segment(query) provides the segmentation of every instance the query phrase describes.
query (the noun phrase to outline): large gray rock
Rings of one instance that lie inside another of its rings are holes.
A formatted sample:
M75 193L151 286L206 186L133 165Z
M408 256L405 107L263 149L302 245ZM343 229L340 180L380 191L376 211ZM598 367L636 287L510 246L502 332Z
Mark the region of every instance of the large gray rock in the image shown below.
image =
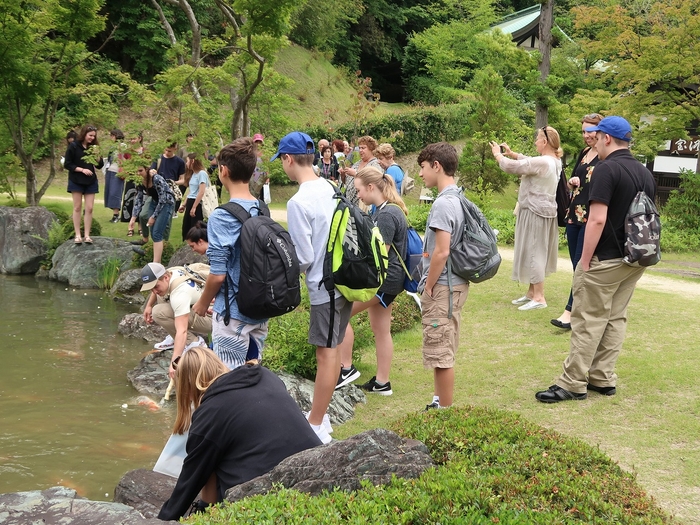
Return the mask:
M75 245L71 239L57 248L52 260L52 267L49 273L50 279L68 283L72 286L80 288L98 288L97 281L99 272L109 258L115 258L120 261L122 270L129 268L134 254L131 243L123 240L106 237L93 237L93 244L87 244Z
M47 245L42 239L48 239L48 231L52 223L56 218L54 214L43 207L35 206L24 208L0 207L0 273L7 274L33 274L37 272L43 259L47 253Z
M168 335L165 329L154 323L149 325L144 321L142 313L132 313L124 316L118 325L118 333L128 338L141 338L149 342L156 343L162 341Z
M153 395L163 395L165 392L169 383L168 371L173 350L165 350L163 351L154 351L142 359L137 367L127 373L127 377L137 391Z
M0 523L7 525L62 524L67 525L154 525L166 523L157 519L144 518L138 511L131 507L119 503L105 502L98 502L80 498L74 490L62 487L53 487L42 491L34 491L0 494Z
M141 269L134 268L121 272L114 285L109 293L112 298L117 301L140 305L145 304L146 299L140 289L142 285L141 273Z
M353 384L334 391L327 413L332 424L341 424L354 417L354 408L357 403L366 403L366 397L364 392ZM291 397L295 400L302 410L306 412L310 411L313 397L314 383L306 379L283 372L277 372L277 374L284 383Z
M393 475L403 478L417 478L427 469L433 467L434 463L425 445L419 441L404 439L393 432L385 429L373 429L340 441L333 441L327 445L317 447L303 451L287 458L268 473L243 484L233 487L226 492L226 500L234 502L249 496L268 493L274 484L315 495L319 494L324 490L331 491L336 488L348 491L360 490L362 480L368 480L375 485L389 484Z
M127 505L136 509L146 518L156 517L164 503L171 495L177 480L169 476L146 469L138 469L127 472L119 482L115 490L113 501Z
M168 265L169 267L176 266L184 266L185 264L200 263L208 264L208 258L195 252L186 244L185 244L174 252L169 261Z

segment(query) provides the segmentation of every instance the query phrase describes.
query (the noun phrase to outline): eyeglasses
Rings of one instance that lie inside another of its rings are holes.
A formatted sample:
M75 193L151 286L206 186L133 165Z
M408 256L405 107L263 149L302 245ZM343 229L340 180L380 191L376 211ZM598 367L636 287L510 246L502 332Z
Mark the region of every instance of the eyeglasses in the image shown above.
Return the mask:
M177 370L177 368L179 364L180 358L181 360L182 355L181 355L177 357L172 361L171 365L173 369L173 370Z

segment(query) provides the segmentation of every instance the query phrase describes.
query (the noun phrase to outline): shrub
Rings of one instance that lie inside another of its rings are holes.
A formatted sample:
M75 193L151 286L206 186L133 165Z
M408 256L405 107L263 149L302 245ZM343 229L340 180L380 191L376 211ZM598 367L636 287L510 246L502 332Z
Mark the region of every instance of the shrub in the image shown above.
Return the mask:
M423 107L400 113L364 120L362 127L357 131L359 135L370 135L376 139L385 138L392 143L397 155L419 151L427 144L443 141L453 141L462 137L467 124L467 118L471 113L471 107L468 103L431 107ZM352 139L355 132L355 123L347 123L337 128L329 138L343 138ZM312 137L324 137L328 136L328 130L322 126L318 126L305 131Z
M65 211L61 205L54 203L48 203L50 204L43 205L46 209L54 214L59 222L63 224L70 221L72 225L72 216Z
M676 229L691 232L700 232L700 175L691 170L681 170L679 177L681 180L679 189L671 191L667 202L663 209L663 214L667 220L669 225Z
M662 228L660 241L662 257L665 252L674 252L678 253L689 252L696 252L700 251L700 232L695 232L680 228L666 223L662 218Z
M495 209L490 209L484 213L491 226L494 230L498 230L497 240L499 244L512 245L514 244L515 229L515 217L511 210Z
M153 261L153 245L151 241L140 247L145 251L143 255L135 253L133 257L132 264L132 268L142 268L148 263ZM175 250L173 244L168 241L163 241L163 252L161 258L161 262L166 268Z
M63 223L63 227L65 235L67 240L73 237L75 233L73 224L72 217L68 217L68 219ZM100 236L102 232L101 225L98 220L93 217L91 229L89 233L91 237L94 236ZM84 232L84 216L81 220L81 232Z
M263 355L264 365L271 370L282 371L299 375L307 379L313 380L316 373L316 358L315 347L308 343L309 312L310 308L308 294L304 286L302 294L302 302L298 308L291 313L270 319L268 336L266 340ZM413 298L401 293L395 300L392 315L391 332L395 333L412 328L421 319L419 310ZM367 312L362 312L351 319L355 340L353 347L353 363L361 361L362 351L369 349L374 350L374 339Z
M431 208L431 204L420 204L418 205L412 205L408 206L409 212L408 219L409 225L419 232L425 232L428 215Z
M4 205L8 207L21 208L25 208L29 206L29 204L24 201L17 199L9 199L6 205Z
M469 407L455 408L408 415L391 426L400 434L424 442L438 466L425 472L417 480L395 478L386 486L375 486L365 481L360 490L350 493L335 491L312 496L277 486L267 495L251 497L236 503L217 506L205 514L191 517L187 522L193 524L255 523L262 524L293 523L322 523L331 525L350 523L386 523L419 524L425 523L528 524L574 523L661 524L673 522L636 483L633 475L625 472L599 450L579 440L566 437L523 420L518 415L502 411Z

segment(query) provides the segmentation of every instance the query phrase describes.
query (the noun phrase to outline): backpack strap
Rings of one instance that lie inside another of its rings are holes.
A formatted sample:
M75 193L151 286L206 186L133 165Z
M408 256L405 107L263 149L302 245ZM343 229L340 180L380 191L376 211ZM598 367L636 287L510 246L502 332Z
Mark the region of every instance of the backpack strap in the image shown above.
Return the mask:
M250 213L243 208L240 204L230 201L217 207L223 209L238 220L242 224L251 217ZM225 308L224 323L227 327L231 318L230 304L228 299L229 297L229 286L228 271L224 280L224 292ZM265 203L257 199L257 207L259 211L259 215L270 216L269 209Z

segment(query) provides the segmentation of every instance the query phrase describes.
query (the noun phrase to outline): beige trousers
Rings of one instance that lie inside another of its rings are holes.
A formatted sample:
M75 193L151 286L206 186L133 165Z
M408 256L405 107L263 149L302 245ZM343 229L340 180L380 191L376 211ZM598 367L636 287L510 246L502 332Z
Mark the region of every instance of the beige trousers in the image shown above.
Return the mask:
M627 309L637 282L646 268L640 267L632 267L617 259L598 261L597 257L593 257L589 270L585 273L581 264L577 265L573 281L573 308L571 314L571 332L570 353L563 365L563 372L556 382L558 386L575 393L586 393L587 382L602 387L615 386L617 378L614 369L625 337L627 321Z
M201 317L190 311L188 322L188 328L186 346L197 341L200 334L206 340L212 329L212 321L211 316ZM155 323L165 329L171 337L175 338L176 333L173 310L170 304L166 302L160 302L152 308L152 316Z

